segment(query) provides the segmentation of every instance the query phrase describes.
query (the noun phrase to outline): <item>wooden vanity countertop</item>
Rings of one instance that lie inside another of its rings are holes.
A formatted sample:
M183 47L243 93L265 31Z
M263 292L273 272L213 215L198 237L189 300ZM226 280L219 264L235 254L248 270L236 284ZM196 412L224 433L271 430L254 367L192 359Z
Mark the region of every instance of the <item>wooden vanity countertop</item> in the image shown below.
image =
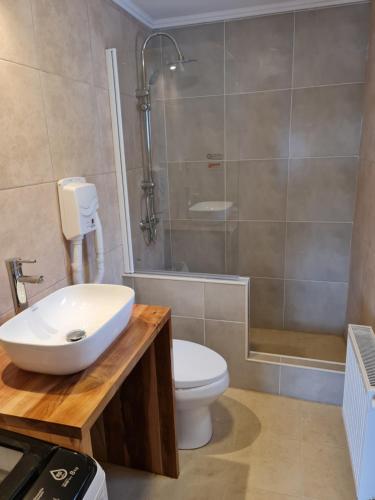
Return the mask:
M131 319L127 328L96 362L87 369L74 375L56 376L33 373L18 369L10 360L0 346L0 426L38 431L79 438L93 425L108 403L154 340L160 331L170 318L170 309L166 307L143 305L135 305Z

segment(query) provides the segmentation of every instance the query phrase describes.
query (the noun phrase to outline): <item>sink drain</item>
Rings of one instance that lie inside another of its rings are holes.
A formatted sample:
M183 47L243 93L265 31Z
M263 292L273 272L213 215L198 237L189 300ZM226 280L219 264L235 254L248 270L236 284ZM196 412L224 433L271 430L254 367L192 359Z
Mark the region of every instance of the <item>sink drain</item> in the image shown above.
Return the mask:
M76 342L81 340L86 337L86 333L84 330L78 329L77 330L73 330L66 335L66 340L69 342Z

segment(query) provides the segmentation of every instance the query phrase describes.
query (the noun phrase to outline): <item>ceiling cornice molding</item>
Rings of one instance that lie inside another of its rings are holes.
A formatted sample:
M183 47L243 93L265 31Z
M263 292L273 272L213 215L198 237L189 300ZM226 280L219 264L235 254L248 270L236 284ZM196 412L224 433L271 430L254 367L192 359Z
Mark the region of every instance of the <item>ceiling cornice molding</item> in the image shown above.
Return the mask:
M148 15L145 11L134 4L132 0L112 0L117 4L138 20L150 28L155 28L155 22L152 17Z
M141 9L134 4L132 0L113 0L118 4L139 20L149 27L154 29L213 22L217 21L232 20L243 18L309 9L320 8L359 3L364 3L365 0L285 0L277 3L270 0L265 1L262 5L255 6L251 6L244 8L221 10L202 14L172 17L158 19L154 19Z

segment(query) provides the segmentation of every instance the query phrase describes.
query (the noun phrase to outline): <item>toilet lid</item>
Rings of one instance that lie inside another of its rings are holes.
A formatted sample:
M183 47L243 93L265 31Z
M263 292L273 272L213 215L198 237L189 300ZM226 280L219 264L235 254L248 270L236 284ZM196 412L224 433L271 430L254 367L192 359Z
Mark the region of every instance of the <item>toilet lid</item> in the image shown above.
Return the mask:
M173 352L174 374L175 386L177 389L198 387L212 383L221 378L227 372L227 364L223 357L209 348L193 342L180 340L173 340Z

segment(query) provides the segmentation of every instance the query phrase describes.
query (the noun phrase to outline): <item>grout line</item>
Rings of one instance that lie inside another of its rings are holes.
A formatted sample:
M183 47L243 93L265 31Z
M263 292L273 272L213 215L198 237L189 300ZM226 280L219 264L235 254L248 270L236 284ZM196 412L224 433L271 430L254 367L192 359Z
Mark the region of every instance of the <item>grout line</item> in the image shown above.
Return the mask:
M54 178L51 180L47 180L33 183L21 184L16 186L12 186L0 187L0 192L3 191L7 191L26 188L30 187L34 187L51 184L56 184L57 182L57 178L53 175ZM107 176L111 174L115 174L115 172L113 171L107 171L109 172L91 173L82 174L82 176L86 177L90 177ZM53 168L52 159L51 157L51 159L51 164Z
M224 20L223 25L223 87L224 91L223 102L224 109L223 110L223 122L224 120L223 129L223 138L224 172L224 202L226 202L228 194L227 191L227 166L225 162L227 157L227 151L226 136L227 132L226 121L226 116L227 112L226 105L226 99L225 95L226 91L226 23ZM224 268L227 273L228 271L228 249L227 226L227 215L225 212L224 241Z
M161 63L163 68L162 73L162 94L164 99L163 102L163 109L164 129L165 151L166 164L167 172L167 185L168 187L167 191L168 200L168 209L169 221L165 221L169 230L169 247L170 267L173 268L172 240L171 217L170 177L169 174L168 148L167 127L166 107L165 102L165 83L166 85L165 73L163 65L164 55L162 37L158 37L160 38ZM164 267L166 267L165 262L165 254L164 257Z
M333 281L321 280L305 279L281 277L277 277L257 276L250 276L250 280L253 279L261 279L268 280L292 282L321 283L329 284L342 285L348 285L348 281Z
M290 98L290 105L289 128L289 140L288 144L289 156L287 170L286 202L285 207L285 219L288 220L288 200L289 194L290 172L292 141L292 127L293 105L293 95L294 91L291 89ZM284 243L284 265L283 298L283 326L285 329L286 311L286 280L287 252L288 230L288 223L285 224ZM294 12L293 14L293 24L292 47L292 56L291 79L291 88L294 84L294 74L295 52L295 41L296 21L296 17Z
M314 156L273 157L253 158L227 159L223 159L218 161L218 163L233 163L250 162L281 161L292 160L325 159L345 159L354 158L358 159L360 154L355 154L348 155L336 155ZM186 164L202 164L202 168L210 161L206 158L203 158L199 160L184 159L182 160L167 160L159 163L179 164L177 165Z
M286 220L281 219L277 220L263 219L229 219L226 221L233 223L269 223L292 224L347 224L345 225L353 224L353 221L343 221L329 220L325 221L319 220ZM220 220L212 218L211 219L199 218L174 218L169 220L172 222L192 222L203 223L224 224L225 220Z
M231 92L227 93L224 89L224 94L206 94L189 96L171 97L164 97L164 100L170 102L175 101L179 101L193 99L200 99L225 96L237 96L270 93L285 92L293 90L306 90L319 88L334 87L354 85L364 85L366 82L363 80L359 81L331 83L327 84L319 84L307 86L299 86L293 87L293 82L291 87L271 89L263 89L250 91L236 92ZM154 100L161 100L163 99L157 98Z

